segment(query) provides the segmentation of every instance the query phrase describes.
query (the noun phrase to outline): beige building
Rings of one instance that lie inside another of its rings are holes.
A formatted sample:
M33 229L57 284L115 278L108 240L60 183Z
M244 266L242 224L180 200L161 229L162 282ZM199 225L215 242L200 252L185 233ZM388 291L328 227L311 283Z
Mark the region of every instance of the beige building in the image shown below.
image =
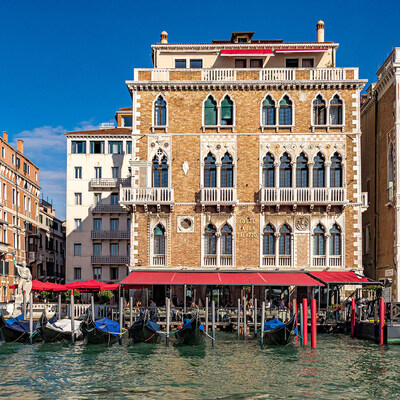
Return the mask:
M400 209L398 205L400 193L400 168L400 143L399 139L400 131L400 48L395 48L377 72L377 81L369 86L367 93L363 98L361 109L361 121L363 136L362 144L363 168L363 188L369 195L369 208L363 216L364 241L363 246L363 263L366 273L371 277L383 283L388 279L392 279L392 297L394 301L400 301L399 281L400 277Z

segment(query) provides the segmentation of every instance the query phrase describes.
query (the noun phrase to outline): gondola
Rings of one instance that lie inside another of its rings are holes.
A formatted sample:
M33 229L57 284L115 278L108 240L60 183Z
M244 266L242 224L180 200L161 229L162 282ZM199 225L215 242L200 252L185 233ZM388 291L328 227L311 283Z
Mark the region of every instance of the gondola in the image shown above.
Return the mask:
M0 327L1 335L4 341L10 343L17 342L21 343L25 343L29 342L30 334L30 325L29 321L24 320L24 314L12 319L5 320L2 314L0 312Z
M294 336L295 336L296 320L296 315L292 315L294 316L286 323L274 318L266 322L265 322L263 331L263 345L281 345L285 346L291 343Z
M92 317L89 312L83 320L80 326L80 328L87 343L94 344L113 344L118 340L119 336L120 327L118 322L105 318L93 321Z
M191 319L189 314L186 319L185 317L184 323L180 329L174 334L179 343L187 345L198 345L204 343L205 337L206 336L203 324L200 321L198 313Z
M36 328L44 341L44 342L48 343L64 341L72 341L71 323L71 319L63 319L57 320L56 313L49 321L47 318L45 312L43 312L40 318ZM80 329L81 321L75 319L74 324L74 340L76 341L83 340L83 335Z
M156 343L160 341L160 333L161 328L149 315L147 310L144 314L142 314L139 320L134 322L129 329L129 338L132 338L133 343L139 343L143 342L150 343Z

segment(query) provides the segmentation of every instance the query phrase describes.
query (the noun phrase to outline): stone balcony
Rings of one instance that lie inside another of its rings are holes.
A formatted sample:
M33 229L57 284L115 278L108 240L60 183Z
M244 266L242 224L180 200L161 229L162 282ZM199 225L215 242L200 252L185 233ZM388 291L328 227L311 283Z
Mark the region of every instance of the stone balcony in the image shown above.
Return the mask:
M129 187L130 185L130 178L104 178L96 179L98 178L94 178L90 180L89 185L89 190L93 191L94 190L110 190L117 189L121 186L125 187Z
M334 81L359 80L359 73L358 68L267 68L259 69L247 68L243 69L235 68L218 68L196 69L171 69L142 68L134 70L134 81L162 82L171 81L191 81L214 82L253 81L263 82L284 81Z
M130 233L129 231L117 230L101 230L97 231L91 231L91 239L129 239L130 237Z
M129 264L130 257L128 256L114 256L108 255L110 256L91 256L91 264L113 265L122 265Z
M262 207L267 206L274 206L287 205L294 206L303 205L310 206L311 208L317 205L327 206L329 208L334 205L344 206L348 202L346 198L346 189L337 187L333 188L327 188L323 187L319 188L295 188L287 187L283 188L267 187L260 188L259 197L259 202Z
M216 206L219 212L220 206L226 206L234 208L237 202L237 192L236 188L230 187L226 188L209 187L205 188L200 188L200 204L202 205L203 209L207 206Z
M174 201L174 187L156 187L128 188L120 187L120 204L124 206L131 206L135 211L137 206L143 206L146 212L147 212L149 206L156 206L159 213L161 210L161 206L169 206L172 212Z

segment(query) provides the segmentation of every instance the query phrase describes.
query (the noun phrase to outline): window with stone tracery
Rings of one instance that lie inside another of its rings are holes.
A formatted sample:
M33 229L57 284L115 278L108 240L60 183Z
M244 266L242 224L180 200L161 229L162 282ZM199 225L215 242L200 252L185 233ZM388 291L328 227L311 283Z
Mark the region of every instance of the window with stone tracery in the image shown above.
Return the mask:
M262 182L264 187L274 187L275 176L274 159L274 158L271 153L267 153L263 160Z
M271 224L269 224L264 228L263 233L263 255L274 255L275 253L275 231Z
M325 255L325 230L321 224L318 224L314 230L313 233L313 255L316 256L320 256Z
M280 184L280 187L291 187L292 185L292 172L291 159L288 153L284 153L280 159L280 166L279 170L280 174L279 180Z
M326 125L326 103L324 99L323 99L321 95L318 95L313 102L313 124L316 125Z
M160 94L154 104L154 125L157 126L165 126L167 122L167 104L163 97Z
M330 161L331 161L330 172L330 187L342 187L343 185L343 178L342 163L342 159L339 153L335 152L331 158Z
M155 187L168 187L168 167L167 158L164 154L162 157L162 152L161 150L161 154L157 154L153 159L152 168L152 180L153 178L152 186Z
M330 107L329 111L330 119L330 124L333 125L342 125L343 123L343 102L338 95L335 95L330 102Z
M297 158L296 161L296 187L308 187L308 159L306 155L305 155L303 151Z
M323 155L319 152L314 158L313 175L313 187L325 187L325 159Z
M288 225L284 224L281 228L279 232L280 233L279 240L279 255L291 255L291 231Z

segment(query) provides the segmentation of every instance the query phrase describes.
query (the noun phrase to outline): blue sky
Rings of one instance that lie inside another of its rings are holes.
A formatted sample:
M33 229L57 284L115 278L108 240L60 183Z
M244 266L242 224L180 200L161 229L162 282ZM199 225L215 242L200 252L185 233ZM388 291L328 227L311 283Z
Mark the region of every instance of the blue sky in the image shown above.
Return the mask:
M325 40L340 43L337 58L338 67L360 66L360 77L374 82L376 70L395 46L400 46L400 2L395 0L378 1L298 1L290 0L278 2L245 1L213 2L166 1L72 0L18 0L1 0L0 5L0 55L0 131L8 131L12 141L22 137L25 141L25 152L41 168L40 181L45 196L53 200L59 216L65 217L65 140L63 135L66 131L95 128L99 123L112 121L117 108L131 105L131 99L123 81L133 78L133 67L151 67L151 44L158 41L161 30L167 30L170 42L209 42L213 39L229 39L232 31L255 30L254 39L283 39L287 41L315 41L315 25L320 18L325 21Z

